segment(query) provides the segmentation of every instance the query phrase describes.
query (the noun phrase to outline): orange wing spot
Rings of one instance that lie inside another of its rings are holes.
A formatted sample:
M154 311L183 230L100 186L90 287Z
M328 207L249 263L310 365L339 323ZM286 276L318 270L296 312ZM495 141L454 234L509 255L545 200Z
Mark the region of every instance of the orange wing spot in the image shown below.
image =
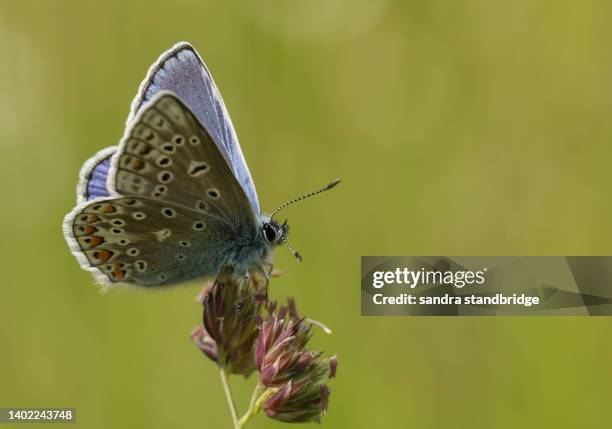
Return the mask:
M120 281L124 279L126 275L126 272L120 269L118 269L112 272L113 277L116 281Z
M101 221L102 220L100 217L93 214L84 214L79 216L79 219L80 223L93 224Z
M141 143L138 147L135 152L139 155L141 156L145 156L149 154L152 150L152 148L148 145L144 143L140 142Z
M138 171L142 170L145 166L145 164L142 160L135 158L131 160L130 165L130 166L133 170Z
M75 228L78 235L90 235L98 230L94 227L90 225L79 225L79 226Z
M146 165L144 161L136 157L128 155L123 155L120 161L123 168L128 169L135 171L140 171L145 168Z
M87 236L83 237L80 237L79 240L80 245L85 249L91 249L96 247L105 241L103 237L95 236Z
M92 237L88 237L91 239L89 243L90 247L96 247L100 244L104 243L105 241L103 237L97 236L90 236Z
M90 235L98 231L99 230L95 227L90 225L84 225L79 227L79 231L83 233L85 235Z
M101 249L103 250L95 251L92 256L99 262L97 263L104 263L108 261L114 254L115 253L111 251L106 249Z
M107 203L102 203L92 206L91 209L92 211L100 213L106 213L106 214L110 213L114 213L117 211L117 207L115 205Z
M129 151L136 154L140 156L145 156L149 154L149 153L154 149L146 143L145 143L141 141L131 139L128 144Z
M114 205L111 204L107 204L102 207L102 212L107 213L114 213L118 210L117 209Z

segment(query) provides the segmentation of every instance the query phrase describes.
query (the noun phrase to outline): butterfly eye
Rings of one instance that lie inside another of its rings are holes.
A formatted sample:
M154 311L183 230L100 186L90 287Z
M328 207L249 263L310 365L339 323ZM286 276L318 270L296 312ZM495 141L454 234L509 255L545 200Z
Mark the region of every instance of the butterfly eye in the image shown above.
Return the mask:
M271 243L275 241L276 239L276 231L270 224L266 223L263 226L264 235L267 241Z

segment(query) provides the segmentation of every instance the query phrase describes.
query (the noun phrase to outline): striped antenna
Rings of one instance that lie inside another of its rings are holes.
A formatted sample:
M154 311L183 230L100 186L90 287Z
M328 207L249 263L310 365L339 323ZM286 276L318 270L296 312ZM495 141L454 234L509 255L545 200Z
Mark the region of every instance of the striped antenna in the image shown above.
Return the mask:
M299 262L303 261L302 260L302 256L291 246L283 235L282 237L281 235L281 239L285 245L289 248L293 255L297 260Z
M322 188L313 192L306 194L302 195L283 204L271 213L271 218L281 210L297 202L311 197L331 189L341 182L338 178ZM296 258L297 258L301 261L301 257L298 258L299 254L292 249L294 255L297 254ZM287 242L284 243L287 245L291 250L291 248Z

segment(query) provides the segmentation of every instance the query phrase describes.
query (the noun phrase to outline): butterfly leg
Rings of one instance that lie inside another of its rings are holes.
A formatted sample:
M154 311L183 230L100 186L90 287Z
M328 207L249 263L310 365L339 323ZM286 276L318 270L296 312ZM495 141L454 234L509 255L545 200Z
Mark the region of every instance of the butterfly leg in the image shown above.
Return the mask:
M274 264L268 264L268 277L274 277Z
M270 279L269 273L261 264L256 267L251 278L255 287L255 292L254 297L258 300L266 301L268 297L268 287Z
M262 266L259 267L259 268L265 279L265 286L266 290L267 290L270 280L269 271L268 271Z

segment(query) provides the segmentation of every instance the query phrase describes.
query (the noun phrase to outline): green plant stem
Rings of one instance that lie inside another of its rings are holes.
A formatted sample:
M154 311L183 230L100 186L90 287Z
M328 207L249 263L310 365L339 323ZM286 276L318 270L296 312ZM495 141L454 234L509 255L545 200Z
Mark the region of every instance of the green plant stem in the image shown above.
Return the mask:
M253 410L256 402L264 387L258 382L254 390L250 400L249 407L247 411L248 412Z
M235 406L234 401L232 396L228 379L228 375L226 370L223 366L219 366L220 370L220 376L230 411L231 416L234 429L239 429L242 427L239 423L238 420Z
M250 400L249 407L245 414L240 418L239 422L240 428L244 427L251 417L252 417L259 412L259 409L256 409L256 403L261 393L264 388L260 383L257 383Z

